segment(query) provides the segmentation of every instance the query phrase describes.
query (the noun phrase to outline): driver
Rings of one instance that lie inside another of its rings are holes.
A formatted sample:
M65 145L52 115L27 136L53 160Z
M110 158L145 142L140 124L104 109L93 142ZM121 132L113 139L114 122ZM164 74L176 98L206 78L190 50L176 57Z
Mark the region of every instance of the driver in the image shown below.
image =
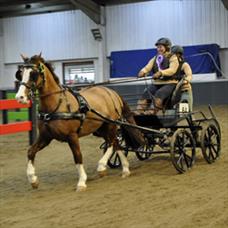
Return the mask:
M175 79L175 74L178 70L179 64L177 57L174 53L173 56L170 51L172 45L170 39L162 37L164 38L159 38L155 44L157 48L157 55L152 58L145 67L142 68L138 74L138 77L144 77L150 72L152 72L153 76L152 82L147 89L144 90L142 97L137 103L137 109L135 114L156 114L159 110L163 108L163 103L165 99L169 97L172 93L175 87L178 82L176 78ZM152 101L154 108L150 110L148 110L149 107Z

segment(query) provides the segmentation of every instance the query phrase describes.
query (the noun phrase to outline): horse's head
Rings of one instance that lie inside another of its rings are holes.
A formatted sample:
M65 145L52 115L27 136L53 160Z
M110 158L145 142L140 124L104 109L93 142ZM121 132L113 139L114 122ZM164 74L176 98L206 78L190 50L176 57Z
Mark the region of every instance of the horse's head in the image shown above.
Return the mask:
M44 72L45 67L44 64L44 60L41 56L41 54L34 56L30 58L21 55L24 61L24 64L19 66L15 76L16 76L17 81L18 79L20 85L18 91L16 95L16 99L21 103L28 103L29 99L30 96L34 94L34 93L37 89L41 89L44 85L45 81Z

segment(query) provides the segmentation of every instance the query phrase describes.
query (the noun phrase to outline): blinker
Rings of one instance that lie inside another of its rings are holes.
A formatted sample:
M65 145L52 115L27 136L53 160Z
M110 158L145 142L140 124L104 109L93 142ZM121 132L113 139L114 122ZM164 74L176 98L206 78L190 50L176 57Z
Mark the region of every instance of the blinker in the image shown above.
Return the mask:
M39 72L37 71L32 71L30 74L30 80L34 82L36 82L38 80Z
M22 71L20 70L18 70L15 75L15 76L18 81L22 81Z

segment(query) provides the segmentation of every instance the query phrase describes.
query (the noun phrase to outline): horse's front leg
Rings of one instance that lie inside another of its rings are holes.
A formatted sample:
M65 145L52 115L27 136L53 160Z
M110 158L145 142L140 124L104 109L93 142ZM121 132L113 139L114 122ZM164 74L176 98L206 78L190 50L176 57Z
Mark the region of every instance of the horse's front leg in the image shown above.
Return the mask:
M85 190L87 186L86 183L87 177L86 173L84 169L82 158L82 154L81 154L79 142L78 136L75 132L73 135L72 133L69 137L68 143L70 147L73 154L74 160L78 170L79 175L79 179L77 185L77 191L81 191Z
M48 145L51 141L52 140L46 137L43 137L39 136L35 143L29 148L27 158L28 156L27 173L28 181L30 182L33 188L38 188L38 184L39 184L37 176L35 174L35 168L34 164L36 153Z

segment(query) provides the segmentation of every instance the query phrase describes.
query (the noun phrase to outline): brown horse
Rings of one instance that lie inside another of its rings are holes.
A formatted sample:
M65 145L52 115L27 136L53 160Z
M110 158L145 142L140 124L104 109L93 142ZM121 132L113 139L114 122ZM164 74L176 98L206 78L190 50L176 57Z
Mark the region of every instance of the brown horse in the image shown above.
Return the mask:
M100 114L108 119L115 120L125 119L130 123L135 124L134 119L127 104L123 100L115 91L105 87L92 87L84 89L76 96L68 89L61 86L58 78L55 74L51 65L43 60L40 54L29 58L22 56L25 63L16 73L16 77L20 82L20 86L16 96L17 102L27 103L31 94L38 90L39 102L39 120L38 125L39 131L39 135L35 143L28 149L28 154L27 177L33 188L38 188L38 179L35 173L34 161L36 153L48 145L52 139L67 142L71 149L79 174L79 179L77 185L77 191L84 190L86 187L87 176L83 166L83 162L79 144L79 138L88 135L92 133L97 136L103 137L109 146L107 150L99 161L97 171L103 173L106 169L107 162L115 148L120 158L123 167L122 174L123 177L130 175L129 164L125 156L118 145L117 134L117 126L98 115ZM136 142L141 143L144 141L140 132L136 129L131 128L127 130L127 137L131 137Z

